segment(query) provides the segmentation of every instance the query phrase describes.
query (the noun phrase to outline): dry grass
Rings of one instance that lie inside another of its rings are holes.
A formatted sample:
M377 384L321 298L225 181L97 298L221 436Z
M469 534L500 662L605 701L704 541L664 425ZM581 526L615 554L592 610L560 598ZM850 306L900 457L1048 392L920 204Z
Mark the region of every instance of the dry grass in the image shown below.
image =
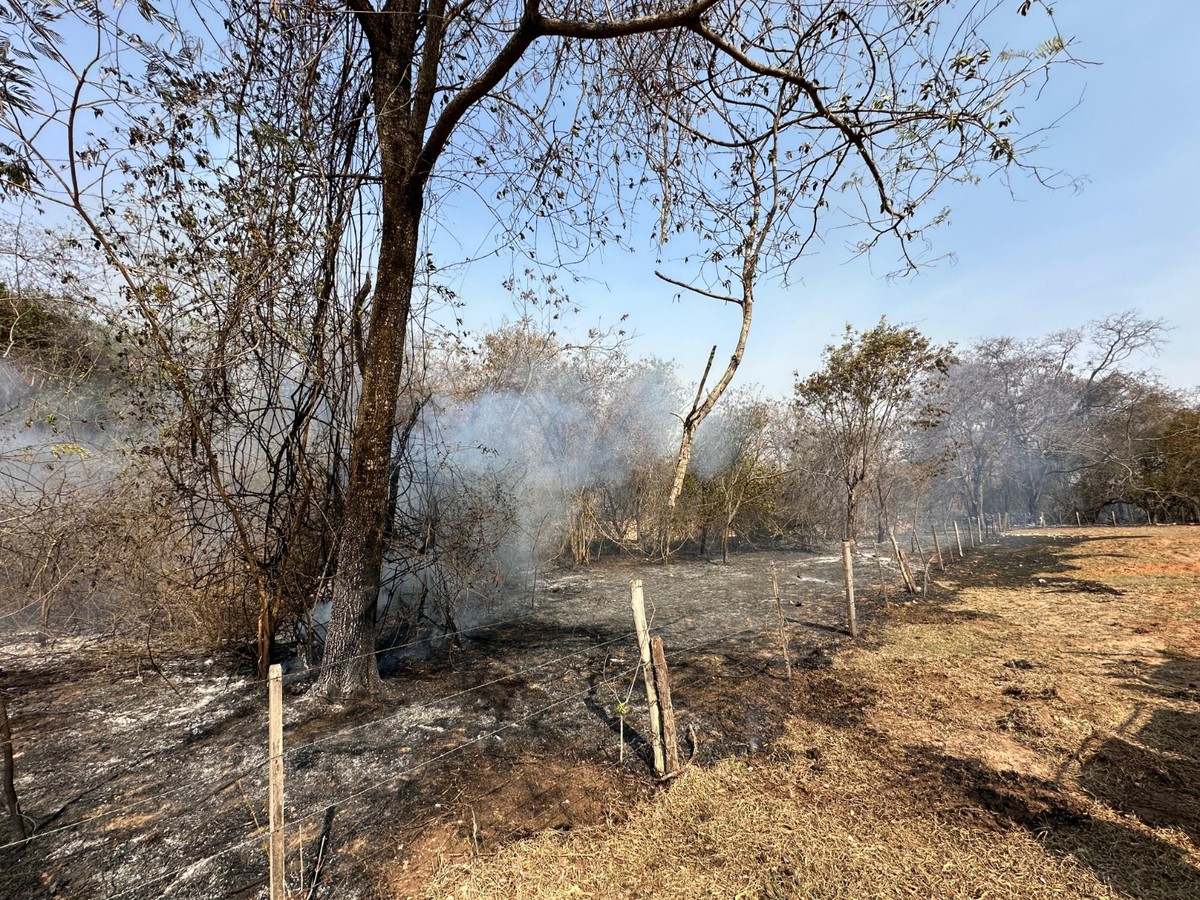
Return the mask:
M958 563L940 580L930 602L897 606L864 647L795 682L794 714L783 737L767 752L689 771L621 824L541 834L489 856L443 866L427 888L426 896L474 898L642 897L981 898L1196 898L1200 890L1200 529L1062 530L1014 537ZM384 878L384 895L405 896L400 882Z

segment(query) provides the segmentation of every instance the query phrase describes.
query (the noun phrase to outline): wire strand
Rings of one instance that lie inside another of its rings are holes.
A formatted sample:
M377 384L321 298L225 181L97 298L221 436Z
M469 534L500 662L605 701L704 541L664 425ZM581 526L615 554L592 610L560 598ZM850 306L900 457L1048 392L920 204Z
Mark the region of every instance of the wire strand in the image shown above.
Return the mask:
M426 699L397 713L359 725L337 730L331 735L291 747L285 751L285 758L305 749L326 744L349 733L371 726L377 726L411 712L415 708L422 708L460 697L518 676L542 669L560 662L621 641L633 634L632 630L610 640L592 645L547 661L453 693ZM165 791L44 831L31 835L23 841L0 844L0 850L24 844L79 827L89 823L111 818L150 803L177 796L193 788L188 784ZM247 777L268 761L262 760L249 765L223 779L219 788L196 800L203 802L210 800L243 778Z

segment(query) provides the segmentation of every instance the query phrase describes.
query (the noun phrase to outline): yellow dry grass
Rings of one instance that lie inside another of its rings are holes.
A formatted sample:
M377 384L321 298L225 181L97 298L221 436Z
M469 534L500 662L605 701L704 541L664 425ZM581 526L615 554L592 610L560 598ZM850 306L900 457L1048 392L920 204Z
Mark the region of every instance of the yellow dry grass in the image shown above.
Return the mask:
M538 835L492 855L443 866L426 890L426 897L489 898L631 897L676 898L1129 898L1175 900L1200 896L1200 528L1069 530L1012 536L953 565L924 602L894 606L863 647L838 656L833 668L796 679L795 715L769 752L690 770L620 824ZM403 896L400 886L383 877L384 896Z

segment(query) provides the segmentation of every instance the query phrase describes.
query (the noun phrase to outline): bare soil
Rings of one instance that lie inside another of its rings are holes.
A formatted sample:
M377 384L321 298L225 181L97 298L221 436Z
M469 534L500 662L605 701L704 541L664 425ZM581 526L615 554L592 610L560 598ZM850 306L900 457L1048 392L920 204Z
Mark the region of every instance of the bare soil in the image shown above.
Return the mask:
M289 883L300 897L350 898L419 893L440 867L488 853L532 834L621 821L656 790L643 733L645 698L633 677L638 655L629 606L629 579L643 579L654 632L663 635L694 767L757 751L781 735L793 689L784 680L770 567L779 571L791 648L798 667L822 668L846 641L839 561L834 556L789 552L737 554L726 567L695 559L663 567L612 563L578 571L550 573L531 591L513 591L487 608L463 611L470 626L447 656L422 660L419 647L393 665L379 698L345 710L308 700L303 683L291 685L285 703ZM0 649L0 688L9 697L21 804L36 833L25 846L0 849L0 898L245 898L266 896L265 687L225 658L153 658L145 648L85 635L48 641L17 634ZM862 566L860 620L872 621L871 564Z
M880 898L1129 898L1175 900L1200 897L1200 528L1099 529L1017 533L954 562L923 602L894 604L869 630L865 644L837 655L831 668L801 673L790 688L783 732L760 753L692 768L616 826L582 827L569 834L547 833L459 864L448 859L424 893L429 897ZM410 896L410 887L400 880L389 896Z

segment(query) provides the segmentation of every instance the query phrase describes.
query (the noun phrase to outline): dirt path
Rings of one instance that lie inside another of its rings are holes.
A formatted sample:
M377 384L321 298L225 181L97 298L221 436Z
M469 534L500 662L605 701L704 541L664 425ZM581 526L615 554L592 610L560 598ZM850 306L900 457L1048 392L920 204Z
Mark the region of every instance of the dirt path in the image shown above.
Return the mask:
M831 668L804 673L781 700L790 720L764 753L694 769L619 825L543 835L471 863L446 865L427 891L433 897L879 897L1127 898L1185 900L1200 897L1200 528L1060 530L1012 536L967 558L937 582L928 601L894 606L863 648L837 656ZM407 896L408 885L400 880L389 896Z

